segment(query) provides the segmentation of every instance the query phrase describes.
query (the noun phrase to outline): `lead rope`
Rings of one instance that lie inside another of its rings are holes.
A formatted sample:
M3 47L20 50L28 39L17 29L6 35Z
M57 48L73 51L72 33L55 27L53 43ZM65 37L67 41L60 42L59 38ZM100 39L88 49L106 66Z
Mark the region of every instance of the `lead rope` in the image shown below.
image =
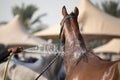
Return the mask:
M43 70L37 77L35 80L38 80L40 76L42 76L43 73L54 63L59 55L58 52L53 59ZM61 45L63 45L61 40L60 39L61 39L61 35L64 25L62 25L59 36L59 43Z
M38 76L35 80L38 80L41 75L53 64L56 60L58 56L58 53L57 53L54 58L43 70Z
M53 59L43 70L37 77L35 80L38 80L41 75L54 63L59 55L58 52ZM59 44L62 45L62 41L60 40L61 38L61 34L64 26L63 24L60 30L59 39Z
M10 53L10 56L8 58L4 71L3 75L2 80L5 80L6 77L9 64L9 63L11 59L14 54L15 53Z

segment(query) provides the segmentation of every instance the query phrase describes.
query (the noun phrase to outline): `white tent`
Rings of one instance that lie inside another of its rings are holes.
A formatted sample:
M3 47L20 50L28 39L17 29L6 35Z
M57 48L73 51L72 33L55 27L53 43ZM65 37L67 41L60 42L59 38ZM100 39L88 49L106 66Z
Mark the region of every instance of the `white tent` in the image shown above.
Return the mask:
M42 39L34 38L25 31L24 27L21 23L19 19L19 18L18 14L17 17L16 15L12 21L5 25L0 27L0 43L6 45L37 45L41 43L45 43L46 41Z
M80 25L82 25L81 30L81 32L85 35L89 35L87 36L93 35L98 38L103 37L118 37L116 36L120 37L120 19L114 17L105 13L97 8L88 0L82 0L78 7L79 9L79 16L78 20ZM98 36L100 37L97 37Z
M112 39L111 41L101 46L94 49L92 50L96 53L102 53L100 52L105 53L120 53L120 39Z
M34 35L37 36L47 38L53 38L51 39L55 38L58 38L58 36L60 32L60 28L61 28L59 24L52 26L46 29L35 33Z
M80 4L78 5L79 11L79 16L78 20L80 25L81 25L80 29L86 41L87 38L88 40L91 39L106 38L120 37L120 19L114 17L109 15L98 9L88 0L82 0ZM60 27L59 23L58 25L56 25L45 30L38 32L34 34L36 36L47 37L49 38L56 37L58 36L60 31L59 31L61 27Z

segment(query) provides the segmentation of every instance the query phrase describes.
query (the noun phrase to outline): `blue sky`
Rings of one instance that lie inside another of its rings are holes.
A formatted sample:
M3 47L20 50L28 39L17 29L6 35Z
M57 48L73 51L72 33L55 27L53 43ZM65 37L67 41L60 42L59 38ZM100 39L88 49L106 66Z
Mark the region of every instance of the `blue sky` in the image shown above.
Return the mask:
M1 0L0 3L0 22L3 21L8 21L12 20L13 16L11 12L13 6L18 5L20 6L22 3L28 4L32 4L36 5L39 9L34 15L33 18L37 16L38 14L47 13L47 16L43 17L42 20L43 22L49 25L49 26L54 25L58 23L60 22L58 21L60 21L62 17L61 13L61 9L63 5L67 5L66 6L68 10L68 12L69 12L74 9L75 6L79 6L77 5L79 4L81 0ZM96 3L100 3L105 0L91 0L94 4Z

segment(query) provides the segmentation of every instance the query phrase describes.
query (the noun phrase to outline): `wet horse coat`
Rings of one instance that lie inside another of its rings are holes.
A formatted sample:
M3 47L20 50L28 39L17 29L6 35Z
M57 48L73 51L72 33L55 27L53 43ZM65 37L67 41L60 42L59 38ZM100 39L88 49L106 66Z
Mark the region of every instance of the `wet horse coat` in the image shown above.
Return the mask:
M62 9L62 14L64 18L62 20L60 24L64 27L63 28L61 35L61 39L65 44L64 50L65 52L64 61L66 69L66 80L120 80L120 60L112 62L103 60L95 55L90 51L87 50L83 39L82 36L79 31L79 27L78 24L77 19L79 12L77 7L76 6L73 13L68 14L66 9L65 6Z

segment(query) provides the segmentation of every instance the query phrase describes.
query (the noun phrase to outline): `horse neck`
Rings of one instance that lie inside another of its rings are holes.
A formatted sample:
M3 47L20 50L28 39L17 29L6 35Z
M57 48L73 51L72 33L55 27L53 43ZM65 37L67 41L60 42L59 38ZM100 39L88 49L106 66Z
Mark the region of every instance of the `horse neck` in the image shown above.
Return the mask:
M74 31L73 32L74 36L73 34L74 40L77 40L74 42L78 44L75 45L79 45L79 49L80 47L84 52L86 49L85 43L79 29L79 26L77 20L73 21L75 22L72 22L74 27L73 26Z
M70 39L72 40L66 39L65 44L65 63L67 68L65 69L69 69L66 71L70 71L68 70L70 69L75 66L76 66L76 64L80 59L82 56L83 55L87 52L85 44L82 36L79 31L79 28L77 29L78 28L74 29L73 33L69 36L73 37ZM77 24L73 26L79 26Z
M81 34L79 30L79 26L78 25L77 19L71 22L72 25L71 28L73 28L73 30L72 31L69 31L70 33L69 35L67 35L67 32L65 36L66 36L65 43L67 43L65 44L65 49L66 51L69 51L70 48L70 52L71 50L74 50L74 51L71 52L76 52L77 51L80 55L81 53L85 53L88 50L86 49L85 43ZM73 53L69 53L69 54L73 54ZM68 31L67 29L66 31ZM69 25L68 25L69 26ZM75 50L74 50L75 49Z
M66 40L65 49L65 57L68 58L68 63L75 63L72 61L77 61L82 55L86 53L86 49L83 44L84 43L77 41L79 40L74 39L74 41L69 41L71 42L67 41ZM70 58L71 61L69 61Z

